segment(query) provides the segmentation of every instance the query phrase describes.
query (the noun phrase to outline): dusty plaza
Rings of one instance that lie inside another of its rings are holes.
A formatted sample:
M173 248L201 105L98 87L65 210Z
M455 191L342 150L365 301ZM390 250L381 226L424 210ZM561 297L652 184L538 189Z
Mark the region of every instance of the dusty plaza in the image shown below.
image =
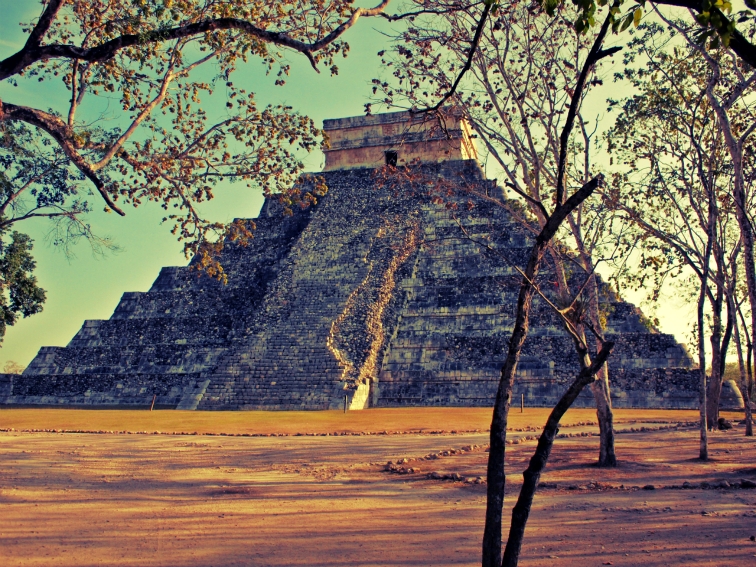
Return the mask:
M18 0L4 2L0 24L0 567L689 567L756 567L756 79L756 0L571 0Z
M3 408L0 412L0 501L4 510L0 537L0 565L7 566L314 566L479 565L485 501L489 408L432 408L374 409L357 412L209 412ZM567 413L536 498L526 534L521 565L724 566L756 565L756 479L756 449L739 424L729 431L710 433L710 462L699 462L695 410L616 410L618 469L594 468L598 439L594 410L572 409ZM547 414L546 409L512 408L508 438L505 528L527 463ZM725 411L726 418L736 424L742 416Z

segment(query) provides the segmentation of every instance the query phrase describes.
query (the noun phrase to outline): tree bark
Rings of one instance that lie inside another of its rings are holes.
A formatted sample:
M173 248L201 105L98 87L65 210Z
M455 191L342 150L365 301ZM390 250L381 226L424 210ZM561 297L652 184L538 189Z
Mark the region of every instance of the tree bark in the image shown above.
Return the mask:
M706 397L706 414L708 427L710 430L716 427L719 415L719 405L722 386L721 359L723 355L721 342L720 341L722 333L721 316L722 305L721 288L721 282L717 282L718 289L715 300L712 305L712 325L710 339L712 349L711 364L711 375L708 382Z
M523 474L524 481L516 504L513 510L508 539L503 558L502 567L516 567L519 560L526 525L541 474L546 464L559 428L559 423L564 414L569 409L585 386L592 382L596 374L604 365L614 345L612 341L607 341L603 346L590 366L584 366L572 384L552 410L538 442L537 448Z
M740 383L740 388L744 403L745 421L745 436L749 437L753 436L753 422L750 397L748 386L748 377L742 350L742 345L739 328L737 321L735 321L734 330L734 337L738 359L738 363L741 382ZM734 312L733 299L729 297L728 310ZM750 363L750 356L748 362Z
M701 281L701 290L698 301L697 318L698 330L699 370L700 374L699 387L700 433L700 440L699 459L708 461L707 417L706 407L707 387L706 367L705 352L704 329L705 322L704 317L705 294L708 277L703 277Z
M600 435L600 442L598 467L617 467L617 462L614 444L613 415L610 393L610 389L608 377L608 364L604 363L596 375L596 379L591 385L592 390L596 404Z

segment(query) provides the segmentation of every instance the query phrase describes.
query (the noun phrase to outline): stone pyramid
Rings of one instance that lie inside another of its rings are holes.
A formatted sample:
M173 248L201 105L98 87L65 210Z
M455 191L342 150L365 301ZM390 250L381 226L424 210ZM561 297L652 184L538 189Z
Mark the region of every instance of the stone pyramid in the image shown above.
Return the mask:
M441 133L406 112L325 121L331 142L322 174L330 191L316 206L285 217L273 199L264 204L254 237L247 246L227 245L221 259L229 278L226 286L187 267L164 267L149 292L126 292L109 320L87 321L66 347L43 347L22 375L0 379L0 401L6 404L163 407L187 409L313 409L409 406L491 406L511 329L520 278L515 269L475 241L479 237L514 263L524 264L532 236L510 212L483 199L466 196L476 206L453 210L375 180L382 165L420 162L423 174L500 197L500 190L482 175L466 123L458 119ZM697 407L696 376L690 355L669 335L658 332L636 307L618 298L602 283L610 310L606 332L618 342L610 362L613 402L618 407ZM552 405L578 370L571 341L546 303L536 299L514 394L530 406ZM539 276L546 283L551 271L546 267ZM588 392L577 403L591 404Z

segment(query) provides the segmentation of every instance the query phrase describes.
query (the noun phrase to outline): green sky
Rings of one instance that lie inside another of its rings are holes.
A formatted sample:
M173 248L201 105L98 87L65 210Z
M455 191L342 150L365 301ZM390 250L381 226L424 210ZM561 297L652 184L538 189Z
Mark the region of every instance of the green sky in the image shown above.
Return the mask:
M99 234L109 236L122 248L120 252L104 258L93 256L85 242L77 246L75 258L69 259L45 241L45 223L25 223L17 228L35 237L36 273L41 286L47 290L48 298L42 313L20 321L13 327L9 327L0 354L0 370L8 359L27 365L41 346L62 346L67 344L86 319L106 319L110 317L122 293L128 291L147 291L162 266L186 264L181 248L166 226L160 224L162 210L153 205L144 205L138 209L128 209L124 218L102 212L102 204L93 200L95 211L88 220ZM274 86L274 77L268 77L259 61L252 60L238 70L235 82L243 81L249 89L255 92L260 103L288 103L320 124L323 119L362 114L370 93L370 80L381 75L380 58L375 54L386 46L387 40L377 27L387 30L387 23L365 18L345 36L352 48L347 59L338 62L340 75L332 78L326 71L317 75L301 55L290 54L291 74L285 87ZM26 39L18 24L39 15L40 5L36 0L0 0L4 17L0 23L0 59L18 50ZM208 210L216 220L228 221L236 217L255 217L262 203L261 196L245 188L230 185L219 190ZM55 86L26 82L17 87L0 83L0 98L9 102L23 101L47 109ZM676 333L681 341L688 315L681 316L680 305L673 302L660 311L663 330ZM319 171L323 163L322 153L315 152L306 159L307 170Z

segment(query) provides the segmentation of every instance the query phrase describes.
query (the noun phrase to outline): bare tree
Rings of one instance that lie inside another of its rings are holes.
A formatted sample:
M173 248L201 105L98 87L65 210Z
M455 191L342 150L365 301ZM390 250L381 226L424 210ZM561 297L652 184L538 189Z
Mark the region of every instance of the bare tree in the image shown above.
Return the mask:
M624 274L624 281L650 291L650 299L657 300L664 281L670 277L683 277L693 272L698 290L697 346L701 376L701 458L708 458L706 428L716 426L726 356L734 327L738 269L742 248L735 211L730 197L733 185L733 171L717 116L708 102L706 92L714 79L703 60L657 24L641 25L642 35L629 43L623 77L635 87L637 94L621 101L621 111L607 137L615 164L622 169L615 175L612 189L603 194L607 204L621 212L636 231L627 244L626 254L635 253L637 259L632 270ZM708 332L711 349L711 377L707 387L705 337ZM750 114L749 104L742 101L740 111ZM710 325L706 325L705 312L711 315ZM632 61L641 61L640 68L632 65Z
M743 247L743 269L751 315L751 345L756 337L756 273L752 211L750 207L753 192L749 182L754 178L752 172L747 170L749 162L746 158L749 152L746 148L746 143L756 128L756 108L751 104L747 104L745 95L756 82L756 74L749 65L740 60L733 55L718 57L707 51L689 27L680 22L671 20L656 9L657 14L683 37L690 49L698 53L705 61L711 75L706 90L706 97L716 116L732 166L732 202L737 220ZM724 73L724 65L729 62L728 73Z
M472 126L490 160L500 171L511 194L528 208L532 216L515 215L535 234L546 225L548 208L565 186L580 187L595 175L593 160L595 126L587 122L578 106L574 118L579 140L571 142L563 135L562 127L574 86L581 72L580 63L590 49L592 37L576 32L570 21L577 15L574 10L560 9L554 17L546 17L530 2L505 3L481 26L483 6L461 9L454 3L440 2L436 8L447 7L442 16L415 20L401 36L397 56L382 61L394 69L392 82L374 81L374 92L382 103L394 105L399 99L416 108L436 108L432 101L439 100L454 104ZM596 269L611 219L598 199L584 202L567 217L566 230L560 231L559 240L577 250L577 256L565 252L562 246L549 245L548 254L557 275L559 303L565 310L579 306L586 311L593 327L600 330L603 318ZM608 369L605 364L592 386L600 427L599 466L615 466L616 461ZM475 50L471 52L468 33L475 28ZM588 82L600 83L592 70Z
M553 202L541 202L540 210L543 220L535 237L525 268L521 270L522 278L515 313L515 321L497 391L490 433L490 446L487 475L487 497L486 518L482 548L482 566L517 565L532 500L537 486L537 479L548 457L559 419L585 385L593 381L612 350L613 343L604 339L594 328L600 347L593 358L582 330L585 326L592 327L587 319L570 320L563 312L563 317L578 348L581 372L566 394L561 399L544 431L531 467L526 473L526 480L513 516L506 548L502 558L502 518L504 501L506 428L517 364L529 329L529 316L533 298L537 290L535 283L542 262L564 221L589 198L596 189L603 185L603 175L593 176L572 190L566 175L570 139L589 78L596 63L617 50L613 48L604 50L602 46L611 24L611 17L607 17L582 60L574 83L570 89L566 112L558 119L561 123L553 186ZM456 79L439 84L429 81L433 88L426 92L414 77L405 77L402 71L395 72L399 82L408 81L407 94L419 93L428 100L434 97L444 102L461 95L464 75L473 68L484 30L491 16L504 7L490 1L476 6L450 6L451 11L468 10L476 25L459 30L462 42L471 28L475 31L463 61L452 66ZM377 82L376 90L383 89L390 105L395 85ZM419 45L423 56L433 58L433 41ZM444 44L449 41L450 32L439 32L439 39ZM411 59L416 53L400 46L400 53ZM439 103L426 105L426 112L439 111ZM442 64L437 60L430 65Z

